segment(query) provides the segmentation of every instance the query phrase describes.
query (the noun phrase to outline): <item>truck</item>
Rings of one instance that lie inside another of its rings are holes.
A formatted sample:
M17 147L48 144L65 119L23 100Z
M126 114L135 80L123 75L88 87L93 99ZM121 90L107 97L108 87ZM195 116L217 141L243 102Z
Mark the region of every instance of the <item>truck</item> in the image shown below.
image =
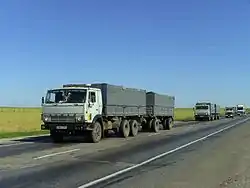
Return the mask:
M218 104L214 104L210 102L198 102L195 104L194 111L194 117L195 121L199 121L204 120L211 121L220 119L220 106Z
M159 94L152 91L148 92L142 89L128 88L122 86L118 86L105 83L94 83L92 84L65 84L61 87L47 90L46 98L42 97L42 108L41 119L43 123L41 126L41 130L49 130L51 138L55 142L62 142L65 136L74 136L83 135L90 139L90 142L97 143L111 131L125 138L129 136L135 137L137 135L141 128L155 132L159 132L161 127L166 130L172 129L174 119L175 97L173 96Z
M239 116L247 115L246 114L246 109L245 105L241 104L238 104L236 107L238 117Z
M228 118L234 118L234 117L236 114L236 107L234 106L226 106L225 109L225 117Z

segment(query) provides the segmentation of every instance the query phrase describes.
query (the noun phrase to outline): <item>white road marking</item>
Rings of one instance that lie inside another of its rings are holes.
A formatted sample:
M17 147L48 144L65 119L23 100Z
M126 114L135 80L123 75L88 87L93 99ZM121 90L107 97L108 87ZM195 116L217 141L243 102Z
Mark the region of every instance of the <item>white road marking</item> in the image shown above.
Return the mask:
M20 145L29 144L34 144L31 142L23 142L21 143L20 142L16 143L6 144L0 145L0 149L2 147L7 147Z
M159 133L153 133L151 134L147 135L149 136L153 136L161 134Z
M114 164L114 163L114 162L110 161L105 161L91 160L84 160L84 162L96 163L107 164ZM120 161L116 162L115 163L116 167L117 166L126 166L124 167L133 166L136 164L124 162L118 162Z
M89 187L97 184L125 173L142 166L168 155L182 149L194 144L202 141L206 139L222 132L226 130L234 127L249 120L250 118L248 118L243 120L229 126L223 128L219 130L209 134L205 136L195 140L171 150L158 155L140 163L124 169L111 174L95 180L88 183L82 185L77 188L87 188Z
M41 159L54 156L63 154L68 153L70 153L81 150L79 149L71 149L73 150L69 150L55 153L45 155L33 158L33 159L38 160L36 159Z

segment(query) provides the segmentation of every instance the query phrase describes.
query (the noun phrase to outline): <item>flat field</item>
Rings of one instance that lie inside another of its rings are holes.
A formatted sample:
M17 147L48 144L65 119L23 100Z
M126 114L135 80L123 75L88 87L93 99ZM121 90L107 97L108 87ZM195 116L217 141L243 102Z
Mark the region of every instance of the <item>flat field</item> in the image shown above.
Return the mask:
M4 107L0 108L0 138L8 137L23 136L29 135L44 134L49 133L46 131L41 131L40 128L41 123L40 117L41 109L39 108L13 108ZM175 120L178 121L188 121L193 120L193 109L191 108L176 108L175 111Z

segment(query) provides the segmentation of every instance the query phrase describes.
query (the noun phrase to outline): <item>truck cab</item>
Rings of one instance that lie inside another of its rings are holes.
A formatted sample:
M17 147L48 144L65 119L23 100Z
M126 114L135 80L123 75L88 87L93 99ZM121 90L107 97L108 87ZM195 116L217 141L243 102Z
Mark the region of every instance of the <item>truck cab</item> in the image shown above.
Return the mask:
M237 114L238 116L242 116L245 115L246 111L246 109L244 105L242 104L238 104L236 107Z
M93 88L87 85L82 86L70 85L65 85L61 88L56 88L48 90L45 98L42 98L42 109L41 120L43 121L43 125L41 125L41 130L50 130L51 137L55 141L61 141L65 135L80 135L86 132L94 130L92 123L94 119L102 114L102 95L101 90L97 88Z
M227 106L229 107L225 107L225 117L228 118L234 118L235 112L235 107L233 107Z
M195 107L194 108L195 120L199 120L208 119L210 120L211 114L212 116L211 111L211 105L208 103L196 103Z

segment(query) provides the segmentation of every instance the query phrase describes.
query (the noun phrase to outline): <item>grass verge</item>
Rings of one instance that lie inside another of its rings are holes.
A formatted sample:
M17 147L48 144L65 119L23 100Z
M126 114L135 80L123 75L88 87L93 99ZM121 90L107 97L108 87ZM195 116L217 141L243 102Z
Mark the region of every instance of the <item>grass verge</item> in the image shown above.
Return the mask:
M48 131L30 131L25 132L1 132L0 135L0 139L7 138L23 137L27 136L31 136L40 135L47 134L50 132Z

